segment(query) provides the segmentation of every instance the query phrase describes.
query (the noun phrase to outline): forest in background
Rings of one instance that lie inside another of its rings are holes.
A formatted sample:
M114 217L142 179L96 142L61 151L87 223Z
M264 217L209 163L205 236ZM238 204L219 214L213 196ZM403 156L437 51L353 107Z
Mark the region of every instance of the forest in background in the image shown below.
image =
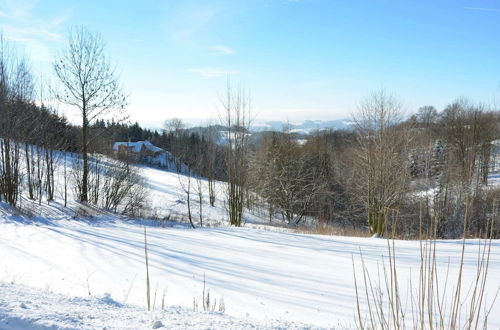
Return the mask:
M37 93L37 81L26 58L15 51L15 47L2 39L0 50L0 199L16 207L21 193L41 203L53 201L55 188L54 173L68 152L80 155L84 161L75 161L63 190L73 189L83 202L130 214L138 214L144 197L136 186L141 179L127 159L117 159L113 166L104 164L102 155L113 157L112 146L115 141L148 141L171 153L190 168L190 175L227 182L228 189L223 196L227 201L230 224L240 226L243 212L260 212L264 209L270 217L280 217L286 225L299 226L307 220L319 226L330 225L367 232L371 235L413 238L425 235L442 238L473 237L482 237L491 231L496 238L500 235L499 225L492 222L498 212L499 188L489 182L492 169L497 169L499 122L498 109L463 98L452 100L443 110L424 105L413 115L405 115L399 99L386 90L375 91L363 100L357 112L353 114L354 124L351 130L320 130L300 140L285 127L281 132L250 132L250 100L246 91L229 83L220 106L222 117L219 123L197 128L188 128L178 119L167 120L162 131L143 128L137 123L108 119L104 116L115 107L123 108L127 100L115 96L115 105L103 96L95 106L96 115L90 118L84 116L81 126L70 123ZM101 79L111 79L118 94L122 92L109 69L99 36L83 29L76 29L67 52L80 54L80 61L102 61ZM66 56L54 61L55 71L69 68L63 64L73 58ZM72 104L62 93L56 97L61 103ZM107 94L110 81L105 81L107 85L99 86ZM84 112L89 100L82 99L84 105L78 109ZM85 44L94 47L94 52L86 52ZM90 155L85 166L85 154Z

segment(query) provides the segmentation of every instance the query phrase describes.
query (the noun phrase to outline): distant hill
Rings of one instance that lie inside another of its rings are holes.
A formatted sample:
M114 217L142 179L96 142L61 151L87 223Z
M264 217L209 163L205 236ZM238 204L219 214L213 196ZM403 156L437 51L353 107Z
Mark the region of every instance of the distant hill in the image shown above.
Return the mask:
M342 119L332 120L307 120L300 122L274 121L257 121L253 123L250 128L250 131L254 133L269 131L277 131L281 132L285 127L290 129L290 131L294 133L308 135L317 130L324 130L328 129L337 130L351 130L353 126L353 121L347 117ZM207 134L207 126L200 125L199 120L186 120L185 123L189 132L197 133L203 135ZM216 131L221 132L227 131L227 126L216 124L211 126L215 128ZM160 132L163 129L149 124L147 127Z
M288 127L293 132L305 134L309 134L317 130L331 129L334 130L348 130L352 129L352 120L348 119L339 119L337 120L331 120L327 121L317 120L306 120L302 122L298 123L290 123L283 121L268 121L260 123L256 123L251 127L252 131L282 131L284 127Z

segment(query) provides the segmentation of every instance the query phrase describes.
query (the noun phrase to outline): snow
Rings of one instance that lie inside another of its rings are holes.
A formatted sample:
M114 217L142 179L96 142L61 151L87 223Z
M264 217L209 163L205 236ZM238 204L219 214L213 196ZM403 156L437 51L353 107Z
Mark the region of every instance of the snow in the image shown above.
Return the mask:
M199 208L196 177L167 171L160 169L141 166L142 175L147 179L147 185L149 189L149 198L151 206L151 213L158 218L167 218L187 222L187 213L186 192L182 189L181 183L187 187L187 181L191 179L191 192L192 212L193 220L198 227L199 223ZM223 226L228 225L227 212L224 201L225 185L220 182L216 182L215 188L216 192L216 202L214 207L209 206L208 183L206 179L200 178L203 194L203 204L202 213L204 226ZM248 224L258 225L269 224L269 220L267 214L262 217L246 212L244 218L244 222ZM273 218L273 224L282 224L282 221Z
M54 293L46 290L39 290L16 284L0 283L0 329L18 330L33 329L43 330L50 329L104 329L108 330L117 329L244 329L252 328L281 329L303 329L308 327L302 324L276 320L268 320L265 324L253 320L230 317L217 312L197 312L178 306L171 306L148 313L144 308L132 305L124 305L111 301L104 296L72 297Z
M188 173L189 169L188 166L183 163L179 162L177 158L167 151L165 151L153 156L144 156L143 158L145 162L152 165L156 165L160 167L165 170L176 171L183 173Z
M384 255L387 259L387 240L343 237L326 237L242 228L211 228L195 229L154 226L149 222L148 235L150 274L152 290L159 292L155 305L159 305L159 297L166 289L165 304L190 308L194 299L201 299L204 277L211 296L218 300L224 296L227 315L239 318L248 318L264 324L270 320L279 320L302 323L320 327L353 326L355 299L352 258L356 261L359 270L360 250L367 266L374 275ZM118 310L122 304L131 304L143 312L145 308L145 279L143 229L140 221L126 221L113 219L87 220L60 220L26 223L17 216L4 217L0 225L0 282L19 284L68 296L85 297L101 297L101 301ZM397 241L398 267L401 271L400 278L405 280L410 270L417 276L420 256L417 241ZM445 273L449 264L450 279L456 275L461 246L460 241L439 241L438 246L438 268ZM486 293L489 298L497 291L500 274L500 242L494 241ZM468 241L465 259L465 284L472 280L477 260L477 241ZM31 304L14 296L12 303L17 313L31 315L30 308L24 313L19 303ZM491 329L500 327L500 316L491 314ZM0 306L3 314L11 315L4 301ZM61 305L67 305L68 301L62 300Z
M132 149L133 152L138 153L142 150L143 147L150 151L155 152L163 152L164 150L160 148L155 146L148 141L138 141L136 142L115 142L113 146L113 151L118 151L120 146L123 145L129 148L133 148Z
M361 253L368 271L375 277L388 256L386 239L363 238L296 234L287 228L274 227L280 223L275 218L270 226L265 215L246 214L244 228L227 227L226 211L222 197L223 183L217 183L218 197L215 207L208 206L206 193L203 211L205 228L190 229L185 222L187 211L184 192L179 184L189 176L142 166L141 173L147 180L151 214L165 221L131 220L71 201L68 208L63 208L59 190L55 202L38 204L23 197L20 212L0 203L0 329L96 329L151 329L158 320L166 328L214 328L219 329L270 328L355 328L354 317L356 302L353 273L353 261L358 274L361 268ZM396 254L401 290L406 296L411 278L416 283L420 264L419 241L396 241ZM449 288L457 277L462 245L458 239L437 242L437 260L438 274L443 281L449 271ZM499 286L500 270L500 241L493 241L485 293L488 308ZM467 240L464 264L464 293L475 278L479 240ZM212 299L224 299L225 313L193 311L193 300L201 301L204 283ZM144 249L144 226L147 226L151 288L154 311L146 312ZM500 313L491 313L489 328L500 328ZM193 216L197 226L198 213L197 196L193 194ZM158 307L165 292L165 310ZM361 303L366 311L365 299L361 296ZM500 307L498 300L492 311Z

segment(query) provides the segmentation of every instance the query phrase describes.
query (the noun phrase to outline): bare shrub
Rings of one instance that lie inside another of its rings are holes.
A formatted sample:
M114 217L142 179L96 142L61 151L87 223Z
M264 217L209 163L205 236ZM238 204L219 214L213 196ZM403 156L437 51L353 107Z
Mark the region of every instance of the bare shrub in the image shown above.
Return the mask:
M139 169L122 160L102 159L98 156L94 156L96 160L89 169L89 180L92 184L88 188L89 197L95 198L94 202L99 203L101 207L116 213L120 213L135 217L146 215L149 208L147 183L141 174ZM75 156L72 163L71 174L74 184L73 184L75 196L80 196L82 184L81 177L81 172L83 169L83 163L81 158Z
M102 187L102 206L107 209L117 212L119 206L122 206L125 213L137 213L138 208L145 206L144 201L146 192L143 188L143 180L137 168L129 165L127 162L119 161L109 161L103 170Z
M348 226L342 226L335 224L317 222L315 226L309 227L298 227L295 231L299 233L307 234L322 235L336 235L340 236L361 237L369 237L369 232L359 227Z

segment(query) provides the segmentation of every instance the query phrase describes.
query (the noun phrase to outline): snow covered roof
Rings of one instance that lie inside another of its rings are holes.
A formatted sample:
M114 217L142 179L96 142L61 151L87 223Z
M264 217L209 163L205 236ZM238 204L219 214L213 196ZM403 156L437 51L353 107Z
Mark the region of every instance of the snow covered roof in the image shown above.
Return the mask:
M124 146L131 149L131 151L138 153L141 151L142 147L144 147L148 150L154 152L163 152L164 150L160 148L155 146L148 141L139 141L135 142L115 142L113 146L113 150L118 151L120 146Z

